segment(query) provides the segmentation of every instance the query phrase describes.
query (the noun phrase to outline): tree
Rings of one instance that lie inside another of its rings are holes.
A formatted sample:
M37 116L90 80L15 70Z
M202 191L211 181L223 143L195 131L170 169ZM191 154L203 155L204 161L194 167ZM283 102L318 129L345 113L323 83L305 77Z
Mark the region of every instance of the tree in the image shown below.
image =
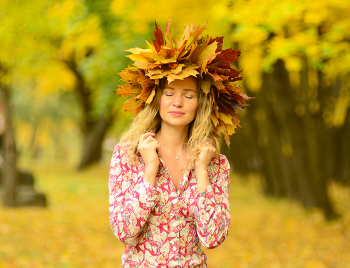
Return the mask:
M0 64L0 85L1 97L3 108L5 124L4 127L5 130L2 139L2 143L0 146L2 152L3 160L1 171L3 180L3 205L9 207L16 207L16 191L17 181L16 176L17 172L16 165L16 146L14 137L14 133L12 125L11 111L9 97L9 90L6 84L1 83L2 77L6 71Z
M26 20L39 15L41 10L40 8L29 14L24 11L28 2L16 1L2 1L0 8L0 18L2 22L0 30L0 42L2 46L0 53L0 87L2 104L4 108L5 122L5 131L2 144L3 148L3 165L2 169L3 191L3 202L4 206L13 207L17 205L16 198L17 173L16 162L16 155L17 155L10 98L13 84L13 77L18 74L24 74L28 63L35 52L28 54L27 46L23 45L24 43L29 44L38 44L38 48L42 46L33 39L33 30L28 27ZM36 7L41 6L38 3Z
M270 1L266 6L259 5L258 1L236 1L232 7L227 9L228 15L233 14L231 22L234 27L232 36L244 56L240 63L246 74L245 88L258 99L249 110L250 116L246 118L249 124L244 124L244 128L249 128L249 141L253 142L261 162L254 167L264 174L267 193L277 196L285 196L299 200L307 207L321 207L329 219L336 215L327 194L327 182L332 179L343 180L345 174L349 173L349 160L348 153L350 149L346 138L349 134L347 125L349 112L349 88L346 82L350 74L349 53L350 49L348 27L350 23L348 16L350 9L349 4L326 1L318 2L316 6L311 2ZM247 162L253 162L248 153L239 156ZM240 146L237 141L232 140L234 146Z

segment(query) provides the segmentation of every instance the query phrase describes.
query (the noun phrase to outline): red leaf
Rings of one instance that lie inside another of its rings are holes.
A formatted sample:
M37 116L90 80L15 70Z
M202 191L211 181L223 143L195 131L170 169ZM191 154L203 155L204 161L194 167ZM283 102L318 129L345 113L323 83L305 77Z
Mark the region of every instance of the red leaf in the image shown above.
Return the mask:
M223 37L217 37L213 39L211 38L210 42L209 40L209 44L210 44L216 41L218 43L216 52L218 52L222 51L223 41Z
M154 46L157 52L159 52L161 47L165 45L164 44L163 34L161 29L157 24L155 20L155 28L154 32L155 40L152 39L153 43Z

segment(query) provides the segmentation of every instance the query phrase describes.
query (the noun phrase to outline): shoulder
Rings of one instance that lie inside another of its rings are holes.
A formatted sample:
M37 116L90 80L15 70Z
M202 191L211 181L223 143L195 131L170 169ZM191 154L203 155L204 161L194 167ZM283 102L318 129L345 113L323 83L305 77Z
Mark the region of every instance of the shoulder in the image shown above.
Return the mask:
M112 163L113 161L122 162L129 162L129 147L127 143L117 143L119 144L115 145L112 156Z

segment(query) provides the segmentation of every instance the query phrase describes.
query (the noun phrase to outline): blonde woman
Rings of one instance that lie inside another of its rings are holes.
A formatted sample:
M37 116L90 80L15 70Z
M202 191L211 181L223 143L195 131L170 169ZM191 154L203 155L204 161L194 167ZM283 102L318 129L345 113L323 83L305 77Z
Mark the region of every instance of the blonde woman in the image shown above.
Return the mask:
M126 84L118 88L117 93L123 96L134 96L125 103L125 109L136 114L133 123L123 135L119 144L115 147L111 161L109 178L110 220L113 233L125 244L125 251L122 258L122 267L206 267L206 257L200 246L215 248L227 237L230 220L229 197L229 178L230 166L225 156L219 153L219 132L223 132L227 141L238 121L234 108L245 106L244 100L248 99L232 82L241 79L238 72L229 66L240 53L234 49L222 50L222 38L198 37L205 28L200 28L192 24L186 27L184 35L179 42L170 40L170 23L166 26L165 43L161 31L156 23L155 40L148 50L136 48L129 50L136 57L131 57L136 67L130 67L120 74Z

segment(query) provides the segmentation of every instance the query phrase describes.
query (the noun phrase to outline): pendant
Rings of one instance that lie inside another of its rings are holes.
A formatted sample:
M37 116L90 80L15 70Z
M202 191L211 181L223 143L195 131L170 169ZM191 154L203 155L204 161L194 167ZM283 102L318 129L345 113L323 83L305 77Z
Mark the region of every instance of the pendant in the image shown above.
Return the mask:
M178 160L178 157L176 155L176 160Z

